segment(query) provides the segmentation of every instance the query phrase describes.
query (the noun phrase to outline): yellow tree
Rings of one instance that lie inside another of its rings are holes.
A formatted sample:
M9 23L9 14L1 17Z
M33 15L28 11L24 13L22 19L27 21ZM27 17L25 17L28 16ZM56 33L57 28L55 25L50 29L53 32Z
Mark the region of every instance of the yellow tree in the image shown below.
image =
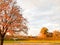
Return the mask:
M47 33L48 29L45 27L43 27L40 32L40 34L39 34L41 38L45 38L48 32Z
M20 14L20 12L19 7L15 5L16 3L16 1L14 0L0 0L0 45L3 45L4 38L7 31L8 30L13 30L15 32L21 32L22 31L27 34L27 30L28 30L26 23L27 23L26 19L21 15L23 14Z

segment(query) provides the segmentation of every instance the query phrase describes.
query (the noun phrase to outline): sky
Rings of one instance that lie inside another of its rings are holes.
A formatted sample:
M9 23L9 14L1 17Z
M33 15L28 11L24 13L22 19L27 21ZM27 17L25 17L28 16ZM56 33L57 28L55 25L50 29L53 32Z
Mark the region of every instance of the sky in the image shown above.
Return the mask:
M49 32L54 32L52 31L56 30L60 31L60 0L17 0L17 5L18 5L23 9L21 11L23 16L28 20L28 27L29 31L28 29L28 35L37 36L39 34L42 27L47 27L49 30Z

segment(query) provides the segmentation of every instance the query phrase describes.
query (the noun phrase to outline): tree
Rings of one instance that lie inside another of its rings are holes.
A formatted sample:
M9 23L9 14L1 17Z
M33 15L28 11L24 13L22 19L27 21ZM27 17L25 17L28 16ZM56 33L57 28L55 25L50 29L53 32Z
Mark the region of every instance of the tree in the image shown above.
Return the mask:
M47 33L47 37L53 37L53 33L49 32Z
M28 31L27 24L26 26L27 21L22 15L21 13L20 15L20 12L19 7L15 5L16 3L16 1L14 0L0 0L0 45L3 45L4 38L7 32L7 30L13 30L15 32L21 32L22 31L27 34L27 29Z
M53 39L59 39L60 37L60 32L56 30L54 31L53 32Z
M43 27L40 32L41 33L46 34L48 30L46 27Z
M45 27L43 27L40 32L40 34L39 34L41 38L45 38L48 32L47 33L48 29Z

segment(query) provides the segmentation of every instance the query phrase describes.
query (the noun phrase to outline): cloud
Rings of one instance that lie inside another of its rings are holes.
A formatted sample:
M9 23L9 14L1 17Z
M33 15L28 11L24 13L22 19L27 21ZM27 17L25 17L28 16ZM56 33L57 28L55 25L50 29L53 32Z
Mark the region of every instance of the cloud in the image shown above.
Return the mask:
M22 13L25 18L29 21L29 29L28 33L30 33L27 35L34 35L32 36L38 35L41 28L45 26L45 27L49 27L48 28L51 33L53 29L54 31L55 29L60 30L60 0L19 0L18 3L19 1L18 5L20 5L23 11Z

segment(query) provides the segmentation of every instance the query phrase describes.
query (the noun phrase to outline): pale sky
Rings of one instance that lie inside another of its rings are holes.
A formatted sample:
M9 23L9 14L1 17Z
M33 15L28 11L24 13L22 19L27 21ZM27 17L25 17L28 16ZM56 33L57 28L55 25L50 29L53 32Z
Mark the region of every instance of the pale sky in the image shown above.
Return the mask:
M47 27L48 28L50 32L54 31L55 29L60 30L60 0L17 0L18 3L16 4L18 5L22 8L22 12L23 16L27 19L29 23L28 24L29 30L28 31L28 35L32 35L35 36L39 34L41 28L43 27Z

